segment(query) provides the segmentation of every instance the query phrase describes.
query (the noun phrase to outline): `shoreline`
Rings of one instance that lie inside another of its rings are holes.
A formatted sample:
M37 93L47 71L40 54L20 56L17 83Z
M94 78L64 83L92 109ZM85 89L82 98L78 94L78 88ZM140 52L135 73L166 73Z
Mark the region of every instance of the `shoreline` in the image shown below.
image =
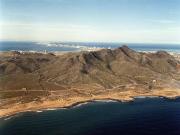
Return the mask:
M131 99L125 99L109 98L101 98L85 100L75 102L68 105L61 106L60 103L58 107L58 105L52 106L54 105L50 106L46 106L48 107L42 106L43 107L39 106L38 108L38 105L28 109L24 109L24 110L22 109L18 111L13 111L6 114L7 113L1 114L0 115L0 119L8 120L8 118L13 117L21 113L31 112L35 112L40 113L46 111L56 110L63 109L70 109L74 107L78 106L78 107L84 104L86 104L96 102L108 102L106 101L115 102L121 102L119 103L128 102L132 102L137 99L140 98L162 98L166 99L173 100L180 98L180 95L174 96L170 97L172 96L164 96L158 95L160 96L156 95L157 96L153 95L138 95L140 96L136 96L129 98Z
M51 107L43 108L45 107L37 109L27 110L15 112L11 113L13 114L4 115L0 116L0 119L3 119L7 117L7 118L10 117L14 117L14 116L19 114L20 113L32 112L36 112L40 111L39 112L55 110L64 109L70 109L74 107L79 106L83 104L97 102L103 101L102 102L108 101L112 100L110 101L119 102L123 102L122 100L112 99L94 99L92 100L88 100L76 102L68 106L60 107ZM135 99L127 101L125 102L130 102L134 100Z
M99 49L85 50L75 50L71 51L73 50L65 51L61 50L63 51L49 51L43 50L45 51L27 50L9 50L5 51L7 50L4 51L0 50L0 54L2 55L2 54L14 52L18 52L22 54L31 53L35 53L46 54L51 53L59 55L60 54L71 53L76 52L74 53L79 52L87 51L88 52L101 50L106 48L97 48ZM171 55L172 55L179 58L180 56L180 51L178 52L174 51L170 51L164 50ZM148 53L156 53L158 50L153 51L149 50L145 51L143 50L136 50L137 52ZM111 49L116 49L114 48L113 48Z
M103 48L98 48L100 49L93 50L84 50L68 51L51 51L47 52L41 51L26 51L18 50L4 51L0 51L0 57L1 55L6 56L12 56L12 54L10 53L17 52L18 52L22 54L35 53L33 54L38 53L47 55L45 54L51 54L51 53L55 55L56 56L61 56L68 53L76 53L86 51L88 52L101 50L101 49L105 49ZM176 52L168 51L170 52L166 51L171 55L174 56L175 59L179 61L180 61L180 52ZM146 54L150 53L154 53L158 51L139 51L137 52L148 53Z

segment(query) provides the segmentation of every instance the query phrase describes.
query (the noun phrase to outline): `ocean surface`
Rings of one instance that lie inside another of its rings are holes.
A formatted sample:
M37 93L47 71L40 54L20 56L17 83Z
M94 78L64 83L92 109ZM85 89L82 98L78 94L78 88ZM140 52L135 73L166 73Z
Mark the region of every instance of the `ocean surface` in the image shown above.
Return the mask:
M135 101L131 102L93 102L77 106L67 109L48 110L44 111L32 112L21 113L12 117L0 119L0 135L180 135L180 98L173 100L162 98L137 98Z
M152 44L134 43L106 43L88 42L47 42L25 42L7 41L0 41L0 51L10 51L14 50L19 51L33 51L44 52L45 50L49 52L70 51L86 51L99 49L104 48L108 48L110 49L117 48L123 45L127 45L131 48L137 51L146 51L153 52L158 50L162 50L174 53L180 53L180 44Z

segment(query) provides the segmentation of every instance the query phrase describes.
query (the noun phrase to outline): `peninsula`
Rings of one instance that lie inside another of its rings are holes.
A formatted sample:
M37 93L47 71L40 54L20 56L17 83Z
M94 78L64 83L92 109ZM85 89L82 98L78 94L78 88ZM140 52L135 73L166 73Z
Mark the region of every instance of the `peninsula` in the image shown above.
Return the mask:
M170 98L174 98L180 96L180 61L172 55L164 51L159 51L155 53L136 52L127 46L123 46L116 49L103 49L96 51L88 51L64 53L61 55L57 55L52 53L20 52L13 51L0 53L0 117L12 115L21 112L32 110L34 111L49 108L68 107L78 103L91 101L94 100L109 100L107 99L122 101L131 101L134 97L141 96L160 96Z

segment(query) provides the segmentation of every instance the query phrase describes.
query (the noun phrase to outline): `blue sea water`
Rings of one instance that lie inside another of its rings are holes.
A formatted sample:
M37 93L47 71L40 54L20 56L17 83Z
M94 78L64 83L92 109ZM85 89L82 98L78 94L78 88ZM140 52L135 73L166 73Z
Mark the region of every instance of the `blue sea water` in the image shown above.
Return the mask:
M132 43L106 43L88 42L47 42L26 42L8 41L0 41L0 51L10 51L14 50L19 51L37 51L41 52L45 51L45 50L50 52L59 51L78 51L85 50L83 51L89 50L93 50L101 48L117 48L125 44L126 45L127 45L131 48L137 51L153 51L162 50L170 52L179 53L180 53L180 44L158 44Z
M132 102L123 103L119 102L93 102L80 106L67 109L61 109L50 111L44 111L40 113L34 112L28 112L19 114L9 119L0 118L0 135L180 135L180 99L170 100L162 98L139 98Z

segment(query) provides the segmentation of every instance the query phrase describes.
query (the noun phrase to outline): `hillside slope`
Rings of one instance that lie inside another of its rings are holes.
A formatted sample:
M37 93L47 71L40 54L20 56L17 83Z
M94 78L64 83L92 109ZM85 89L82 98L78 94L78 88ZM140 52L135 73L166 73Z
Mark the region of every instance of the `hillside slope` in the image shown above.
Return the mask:
M84 85L97 85L102 87L106 89L110 89L118 86L125 87L129 85L140 85L145 88L150 89L153 87L180 87L179 82L179 68L178 70L179 61L175 60L174 57L167 53L168 52L161 51L154 53L147 53L137 52L131 49L126 46L121 47L113 50L107 49L103 49L98 51L92 52L66 53L68 54L57 56L52 54L30 53L26 53L12 52L8 55L4 55L0 59L0 89L5 90L19 90L25 88L28 90L38 89L39 90L60 90L66 87L70 87Z
M31 53L27 52L23 53L17 52L6 52L0 53L0 117L14 114L20 112L50 108L67 107L83 102L95 100L106 100L108 99L122 101L129 101L138 96L161 96L170 98L174 98L180 96L180 62L168 53L163 51L159 51L155 53L147 53L137 52L125 46L113 50L107 49L91 52L81 52L67 53L59 55L55 55L51 53L46 54L38 53Z

